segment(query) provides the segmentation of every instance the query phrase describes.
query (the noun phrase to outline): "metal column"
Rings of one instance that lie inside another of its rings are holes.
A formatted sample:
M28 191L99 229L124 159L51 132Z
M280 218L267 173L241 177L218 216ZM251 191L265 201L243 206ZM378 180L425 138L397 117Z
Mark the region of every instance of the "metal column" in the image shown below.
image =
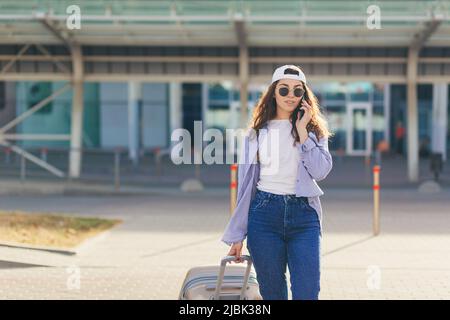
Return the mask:
M433 101L432 124L432 132L431 141L432 151L435 152L442 153L443 159L445 162L447 158L446 138L448 127L448 87L447 83L434 83L433 86Z
M417 182L419 179L419 146L418 123L417 90L417 74L419 54L420 50L431 36L437 29L442 22L442 18L438 18L433 15L430 21L425 22L424 27L420 32L415 34L408 50L407 79L407 140L408 174L409 182Z
M128 123L129 157L132 161L133 165L137 165L139 158L140 136L140 125L139 127L141 97L142 95L141 82L128 82Z
M245 29L245 23L242 15L235 15L235 29L239 47L239 73L240 95L241 115L241 119L240 124L241 128L245 128L247 126L248 116L248 96L249 74L249 52L247 42L247 37Z
M81 48L78 44L73 44L71 47L71 51L73 66L73 79L72 83L73 87L72 108L71 119L71 132L70 147L69 170L69 176L72 178L79 178L81 170L82 153L83 109L84 109L83 102L83 64Z
M407 84L407 151L408 177L410 182L417 182L419 177L419 146L418 142L419 138L418 133L418 118L417 95L417 70L418 50L410 47L408 54Z

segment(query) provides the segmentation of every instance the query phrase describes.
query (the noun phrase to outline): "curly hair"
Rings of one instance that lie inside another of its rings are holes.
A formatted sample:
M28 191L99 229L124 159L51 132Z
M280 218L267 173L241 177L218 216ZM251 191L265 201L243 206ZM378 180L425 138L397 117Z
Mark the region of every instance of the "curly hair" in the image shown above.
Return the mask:
M250 127L253 128L259 135L259 130L265 126L268 122L276 117L276 109L275 88L279 81L276 81L269 86L262 95L255 107ZM334 134L329 130L328 125L319 105L317 98L309 87L302 81L301 81L304 91L305 89L304 99L312 108L312 117L306 128L308 132L313 132L319 140L323 137L330 137ZM300 141L299 136L294 124L291 132L296 142ZM295 120L293 120L291 114L291 123L295 124Z

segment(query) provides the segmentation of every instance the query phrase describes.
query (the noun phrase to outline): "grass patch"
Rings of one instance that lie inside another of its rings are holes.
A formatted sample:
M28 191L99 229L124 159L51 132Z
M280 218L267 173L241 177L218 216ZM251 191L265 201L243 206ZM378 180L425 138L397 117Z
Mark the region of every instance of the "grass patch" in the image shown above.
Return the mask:
M93 217L77 217L64 214L50 213L29 213L18 211L0 211L0 242L27 244L35 246L41 246L63 248L72 248L78 245L85 240L101 232L112 228L122 222L121 220L102 219Z

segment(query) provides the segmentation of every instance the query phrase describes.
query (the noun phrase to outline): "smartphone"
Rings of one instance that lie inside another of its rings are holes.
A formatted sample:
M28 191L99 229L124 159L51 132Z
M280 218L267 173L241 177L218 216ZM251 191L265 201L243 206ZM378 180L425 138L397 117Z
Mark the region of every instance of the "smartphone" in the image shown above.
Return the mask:
M300 100L299 104L294 111L292 117L292 123L294 127L297 120L298 114L300 111L300 120L303 116L305 111L303 109L299 109L302 107L302 103L304 98L303 96Z

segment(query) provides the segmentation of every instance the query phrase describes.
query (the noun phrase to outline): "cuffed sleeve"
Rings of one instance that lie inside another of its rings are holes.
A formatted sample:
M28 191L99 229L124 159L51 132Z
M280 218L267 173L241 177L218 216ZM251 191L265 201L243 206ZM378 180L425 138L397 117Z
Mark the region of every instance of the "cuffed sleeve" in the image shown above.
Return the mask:
M242 242L246 239L244 238L240 240L231 241L227 240L226 240L223 238L222 237L222 242L223 242L229 246L231 246L236 243Z
M301 153L307 152L311 150L312 148L316 147L316 143L308 136L307 140L302 144L300 145L301 149Z
M320 141L315 141L313 137L309 136L303 144L299 144L298 147L303 165L311 177L317 181L323 180L328 175L332 168L332 157L329 151L328 146L328 139L324 137L318 140Z

